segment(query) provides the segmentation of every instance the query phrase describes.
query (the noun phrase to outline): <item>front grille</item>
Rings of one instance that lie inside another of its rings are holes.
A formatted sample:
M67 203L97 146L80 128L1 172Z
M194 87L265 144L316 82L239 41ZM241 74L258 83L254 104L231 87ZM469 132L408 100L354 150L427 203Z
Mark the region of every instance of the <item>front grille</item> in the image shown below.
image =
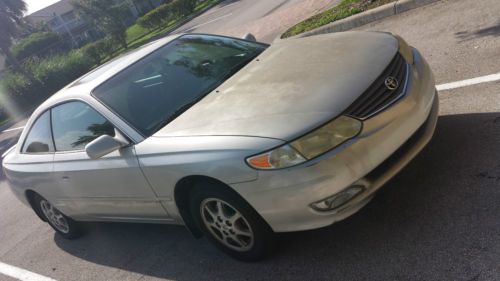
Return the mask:
M408 72L407 64L403 57L398 52L394 58L383 72L357 100L346 110L345 114L354 117L361 119L367 119L390 105L399 99L403 94L407 81L407 70ZM394 90L390 90L386 85L386 80L389 76L397 79L399 85Z

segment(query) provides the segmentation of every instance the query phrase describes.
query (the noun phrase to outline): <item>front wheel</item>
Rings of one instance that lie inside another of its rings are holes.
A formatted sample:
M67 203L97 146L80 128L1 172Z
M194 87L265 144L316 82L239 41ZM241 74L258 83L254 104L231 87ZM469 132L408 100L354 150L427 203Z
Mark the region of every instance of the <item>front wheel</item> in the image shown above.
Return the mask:
M57 232L62 236L67 239L73 239L78 237L82 235L81 227L78 223L63 214L44 198L39 195L35 195L34 200L37 208L39 208L40 213L44 216L47 223Z
M220 249L234 258L245 261L256 261L261 259L271 253L272 247L273 232L270 228L248 203L232 192L213 186L204 186L195 190L191 195L190 210L198 226L209 240L213 243Z

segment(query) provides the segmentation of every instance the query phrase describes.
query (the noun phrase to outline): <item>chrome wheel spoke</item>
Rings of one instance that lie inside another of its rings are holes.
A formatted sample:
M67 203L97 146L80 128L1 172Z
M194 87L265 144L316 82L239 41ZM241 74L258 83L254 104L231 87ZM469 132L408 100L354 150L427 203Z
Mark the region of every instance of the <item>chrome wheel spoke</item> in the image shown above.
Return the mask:
M206 206L205 204L204 209L209 216L210 216L214 223L216 221L217 217L217 212L215 212L212 210L211 209L207 204Z
M223 205L221 201L217 201L216 203L217 211L217 215L221 217L225 216L224 215L223 209Z
M237 211L233 216L229 218L229 222L233 225L235 225L238 220L242 218L242 217Z
M252 237L252 233L248 230L243 229L235 227L234 230L234 231L236 234L237 235L245 236L250 237Z
M230 239L231 240L227 242L231 243L232 242L233 244L237 244L237 246L242 248L246 246L242 241L235 236L228 236L230 237L226 237L226 239Z

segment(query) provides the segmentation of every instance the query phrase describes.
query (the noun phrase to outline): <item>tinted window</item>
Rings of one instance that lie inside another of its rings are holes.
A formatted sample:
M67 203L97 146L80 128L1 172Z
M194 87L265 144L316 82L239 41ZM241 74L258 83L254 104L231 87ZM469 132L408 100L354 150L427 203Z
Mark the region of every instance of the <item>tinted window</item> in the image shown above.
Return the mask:
M47 111L38 118L32 127L26 139L23 149L23 153L45 153L54 151L53 143L50 128L50 113L51 112Z
M81 102L69 102L56 107L52 109L52 125L56 150L61 151L78 150L84 148L86 144L92 141L98 137L105 134L112 136L114 136L114 127L103 117L96 111L86 104Z
M184 35L162 47L121 72L95 89L92 94L113 110L145 136L149 136L165 125L239 70L264 50L266 46L262 44L224 37L200 35Z

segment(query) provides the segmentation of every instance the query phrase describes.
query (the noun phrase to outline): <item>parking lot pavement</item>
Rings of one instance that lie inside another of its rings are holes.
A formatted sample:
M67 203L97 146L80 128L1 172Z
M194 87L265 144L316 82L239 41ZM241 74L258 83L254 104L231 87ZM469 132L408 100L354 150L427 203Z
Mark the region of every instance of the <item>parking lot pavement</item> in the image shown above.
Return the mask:
M340 0L262 0L258 1L254 0L228 0L210 10L176 30L176 32L185 32L212 33L237 37L241 37L248 33L254 34L259 41L269 43L272 41L291 26L323 10L336 4Z
M382 21L360 27L358 30L387 31L401 35L408 42L419 49L429 62L436 76L438 84L481 76L500 72L500 2L496 0L444 0L409 12L393 16Z
M498 81L440 92L440 114L435 135L423 152L381 190L375 199L357 214L341 222L319 230L279 235L277 254L263 262L248 264L235 261L218 252L204 239L194 240L184 228L176 226L89 223L87 235L79 240L67 241L54 234L49 226L39 221L33 213L14 198L4 182L0 183L0 262L18 267L59 280L338 280L499 280L500 272L500 149L500 85ZM361 29L394 31L398 33L420 49L434 70L439 84L500 72L500 34L499 25L500 3L496 0L455 0L442 2L387 19ZM464 42L461 34L477 34Z

